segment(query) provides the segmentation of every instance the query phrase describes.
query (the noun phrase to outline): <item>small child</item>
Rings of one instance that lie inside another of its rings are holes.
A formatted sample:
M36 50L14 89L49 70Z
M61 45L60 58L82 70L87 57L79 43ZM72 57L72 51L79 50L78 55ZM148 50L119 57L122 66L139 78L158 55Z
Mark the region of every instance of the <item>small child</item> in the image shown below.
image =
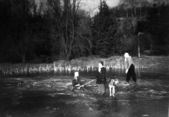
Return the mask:
M109 94L110 98L112 95L114 98L115 94L115 86L118 82L118 79L114 79L116 78L115 77L111 78L111 79L109 83Z
M79 72L75 71L77 72L74 72L74 77L72 81L72 87L73 85L72 92L77 86L78 88L81 84L79 76Z

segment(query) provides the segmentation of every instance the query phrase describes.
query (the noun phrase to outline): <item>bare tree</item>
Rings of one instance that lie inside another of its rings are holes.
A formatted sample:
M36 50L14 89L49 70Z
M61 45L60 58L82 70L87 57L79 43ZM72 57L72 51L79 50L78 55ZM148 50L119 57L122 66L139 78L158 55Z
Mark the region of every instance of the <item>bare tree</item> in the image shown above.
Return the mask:
M73 0L72 2L69 0L63 0L63 8L62 6L55 3L56 1L49 0L51 1L50 5L54 11L52 15L54 18L55 26L54 30L55 39L53 40L57 41L58 44L58 41L60 45L59 47L60 55L62 58L69 59L74 54L82 54L86 49L88 45L91 45L90 40L90 38L86 38L83 34L85 32L79 32L82 30L78 28L82 27L80 25L80 20L85 17L78 13L82 10L80 10L80 0ZM83 43L84 41L88 43ZM57 46L56 44L55 46Z
M22 63L25 63L26 61L26 57L28 52L31 51L32 51L34 46L33 47L34 41L33 43L34 39L34 34L32 30L33 29L28 28L27 27L22 35L21 39L19 40L17 44L15 49L18 56L21 57L22 61Z

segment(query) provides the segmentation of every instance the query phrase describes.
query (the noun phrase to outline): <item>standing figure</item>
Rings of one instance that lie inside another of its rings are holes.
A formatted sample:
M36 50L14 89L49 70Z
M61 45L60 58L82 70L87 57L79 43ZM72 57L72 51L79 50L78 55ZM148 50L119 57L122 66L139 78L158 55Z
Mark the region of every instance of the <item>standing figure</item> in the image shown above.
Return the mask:
M115 94L115 86L117 85L118 81L118 79L115 79L114 77L112 78L111 79L108 86L109 88L109 94L110 98L112 95L114 98Z
M136 79L135 68L134 63L131 56L126 52L124 55L125 61L125 62L127 65L125 73L127 74L127 78L126 79L127 83L129 83L131 76L132 78L136 85L136 82L137 84Z
M98 84L98 93L104 95L106 92L106 87L105 89L106 81L106 70L104 66L103 67L103 62L101 62L103 61L99 62L98 67L98 72L96 76L97 82L96 80L96 84Z

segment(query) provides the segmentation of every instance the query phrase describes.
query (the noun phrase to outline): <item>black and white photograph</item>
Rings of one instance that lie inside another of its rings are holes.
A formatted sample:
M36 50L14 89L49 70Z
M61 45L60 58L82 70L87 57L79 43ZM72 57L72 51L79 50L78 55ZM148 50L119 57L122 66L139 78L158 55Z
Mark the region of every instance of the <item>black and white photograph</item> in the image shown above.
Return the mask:
M169 0L0 0L0 117L169 117Z

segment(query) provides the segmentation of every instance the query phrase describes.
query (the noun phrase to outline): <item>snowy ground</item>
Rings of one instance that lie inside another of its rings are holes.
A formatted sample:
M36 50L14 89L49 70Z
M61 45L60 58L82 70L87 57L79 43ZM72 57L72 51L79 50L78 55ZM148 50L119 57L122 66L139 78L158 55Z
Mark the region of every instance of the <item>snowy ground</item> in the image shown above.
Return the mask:
M75 90L73 93L71 90L71 84L72 76L42 76L18 78L14 77L8 78L2 78L0 81L0 117L103 117L101 116L108 117L167 117L169 112L168 113L169 86L169 82L168 75L162 75L145 75L138 79L138 85L134 85L131 81L130 85L126 85L123 77L119 77L119 84L117 84L115 97L109 97L107 88L107 95L104 96L97 94L97 86L95 81L90 84L86 86L84 90ZM93 79L83 76L82 78L83 84ZM157 76L159 78L153 78Z

